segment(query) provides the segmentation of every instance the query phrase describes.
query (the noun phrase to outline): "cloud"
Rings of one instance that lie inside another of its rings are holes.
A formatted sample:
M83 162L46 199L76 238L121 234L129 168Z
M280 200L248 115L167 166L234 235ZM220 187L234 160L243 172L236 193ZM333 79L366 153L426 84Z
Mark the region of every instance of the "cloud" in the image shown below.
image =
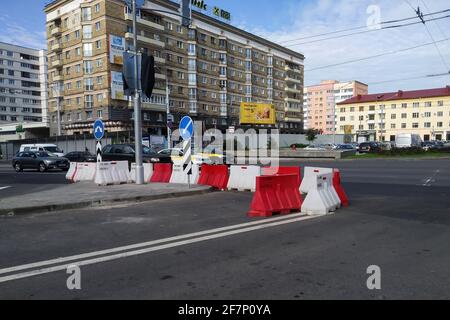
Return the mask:
M436 49L433 45L375 59L320 70L305 72L305 81L306 85L316 84L325 79L350 80L358 80L369 84L369 91L374 92L403 90L445 86L450 83L450 76L411 80L379 84L374 83L395 79L401 79L448 72L450 63L450 41L437 44L446 62L445 66ZM294 23L276 30L269 30L259 27L245 28L250 31L276 42L280 42L360 26L365 26L369 17L366 11L370 5L377 5L381 10L381 20L385 21L415 16L414 11L403 1L381 0L377 1L345 0L319 0L306 2L293 1L288 4L288 16ZM293 46L289 47L304 54L306 58L305 63L306 70L322 66L375 55L390 51L399 50L431 42L431 38L422 24L395 29L383 30L331 40ZM428 22L427 25L435 41L450 37L450 19L443 19L436 22ZM414 7L419 2L424 13L448 9L448 0L428 0L426 8L422 1L409 0ZM311 38L287 43L289 45L319 39Z
M0 35L0 41L3 42L32 48L37 49L44 49L47 47L46 42L46 31L36 31L28 30L16 23L8 16L8 15L4 14L0 16L0 21L2 24L2 31Z

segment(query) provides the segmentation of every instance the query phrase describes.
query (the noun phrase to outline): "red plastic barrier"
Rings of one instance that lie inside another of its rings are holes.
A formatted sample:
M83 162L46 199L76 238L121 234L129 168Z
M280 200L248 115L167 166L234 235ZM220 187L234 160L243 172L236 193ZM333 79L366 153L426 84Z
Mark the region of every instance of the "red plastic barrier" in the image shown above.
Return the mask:
M343 206L348 207L349 205L349 200L347 196L341 183L340 170L338 169L334 169L333 172L333 185L340 199Z
M298 179L298 187L299 189L301 184L302 178L301 171L301 167L266 167L262 168L262 174L263 176L284 175L288 174L289 175L293 174L297 175Z
M154 164L154 172L150 182L155 183L169 183L172 173L172 164Z
M228 184L229 176L228 165L205 165L205 164L201 166L201 171L198 184L201 185L207 185L216 188L220 190L225 190Z
M278 214L289 214L295 212L300 212L302 203L302 199L299 191L298 180L298 176L295 174L289 174L285 175L262 176L256 178L256 191L253 198L248 216L251 217L269 217Z

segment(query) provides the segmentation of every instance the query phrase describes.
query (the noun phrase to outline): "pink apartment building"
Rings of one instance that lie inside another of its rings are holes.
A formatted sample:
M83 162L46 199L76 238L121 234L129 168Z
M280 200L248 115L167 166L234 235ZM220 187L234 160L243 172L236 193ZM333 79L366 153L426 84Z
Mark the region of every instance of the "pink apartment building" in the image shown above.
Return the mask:
M336 104L343 101L358 95L364 95L368 94L368 85L358 81L341 82L334 80L324 80L318 85L309 86L304 88L304 117L305 121L304 126L305 129L316 129L321 130L323 134L333 134L336 129L335 112Z

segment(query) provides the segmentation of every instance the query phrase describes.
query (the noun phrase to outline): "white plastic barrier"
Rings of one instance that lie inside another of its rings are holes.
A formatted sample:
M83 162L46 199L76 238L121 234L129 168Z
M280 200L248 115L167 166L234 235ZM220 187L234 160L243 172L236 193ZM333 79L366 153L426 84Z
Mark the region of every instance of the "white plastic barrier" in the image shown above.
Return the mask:
M97 166L95 180L95 184L100 185L109 185L114 184L114 180L112 174L112 164L109 162L102 162L96 164Z
M74 177L74 182L89 181L93 181L95 180L97 164L95 163L78 163L77 166L76 173Z
M128 165L128 161L119 161L115 162L111 162L111 174L113 179L113 183L116 184L124 184L128 183L132 181L130 174Z
M325 191L325 185L324 181L323 176L318 175L315 179L316 183L313 187L312 185L302 205L302 210L301 208L303 214L312 215L327 215L330 211L330 205L327 198Z
M235 189L242 191L251 190L249 191L256 192L256 177L262 176L262 171L261 167L257 166L242 166L236 165L230 167L230 175L228 184L227 188L230 190Z
M77 163L75 162L71 162L70 165L70 167L66 175L66 180L69 180L70 182L74 182L74 178L76 173L77 167Z
M153 175L153 164L148 163L144 163L143 165L144 169L144 181L145 183L149 183ZM131 168L130 174L130 178L132 182L136 182L136 163L132 163Z
M188 175L184 173L184 165L178 163L174 163L173 166L172 173L170 181L170 183L175 184L187 184L189 183L193 185L197 184L199 179L200 173L199 165L193 164L192 167L192 175L190 175L189 180L188 182Z
M300 192L303 194L307 194L310 190L316 186L316 179L319 175L322 176L324 188L324 195L329 211L334 211L341 207L341 202L337 193L333 185L333 168L326 168L308 167L304 167L304 176L300 188Z

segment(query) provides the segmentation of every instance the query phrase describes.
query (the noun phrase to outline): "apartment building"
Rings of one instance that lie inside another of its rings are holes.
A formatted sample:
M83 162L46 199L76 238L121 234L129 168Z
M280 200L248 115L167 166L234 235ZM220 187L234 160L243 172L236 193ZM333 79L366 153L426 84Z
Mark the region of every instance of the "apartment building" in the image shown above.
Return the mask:
M356 81L341 82L334 80L324 80L318 85L309 86L304 88L304 122L305 128L309 129L310 128L319 130L325 134L333 134L336 129L335 126L335 116L336 104L357 95L363 95L368 93L368 87L366 84Z
M338 133L351 135L356 141L395 141L396 134L408 133L419 134L424 141L435 140L450 140L450 86L443 88L409 91L402 91L364 95L359 95L337 104L337 125Z
M192 11L191 28L181 26L179 4L168 0L146 1L137 19L138 49L155 56L156 68L156 84L152 97L143 97L142 119L145 131L151 134L165 134L167 117L166 112L166 98L168 89L170 111L176 125L185 114L203 122L205 127L225 130L231 126L240 127L239 114L241 102L258 102L274 104L276 109L277 127L286 132L301 132L303 128L302 101L304 74L303 55L251 34L199 11ZM46 6L49 68L51 121L52 134L57 134L59 126L62 134L74 135L92 132L91 123L99 117L105 121L108 132L121 132L133 130L133 107L122 89L122 53L128 49L133 49L132 15L122 0L56 0Z
M0 42L0 136L6 135L10 138L16 138L16 127L22 127L26 124L32 124L32 128L48 127L47 104L47 52L44 50L37 50Z

